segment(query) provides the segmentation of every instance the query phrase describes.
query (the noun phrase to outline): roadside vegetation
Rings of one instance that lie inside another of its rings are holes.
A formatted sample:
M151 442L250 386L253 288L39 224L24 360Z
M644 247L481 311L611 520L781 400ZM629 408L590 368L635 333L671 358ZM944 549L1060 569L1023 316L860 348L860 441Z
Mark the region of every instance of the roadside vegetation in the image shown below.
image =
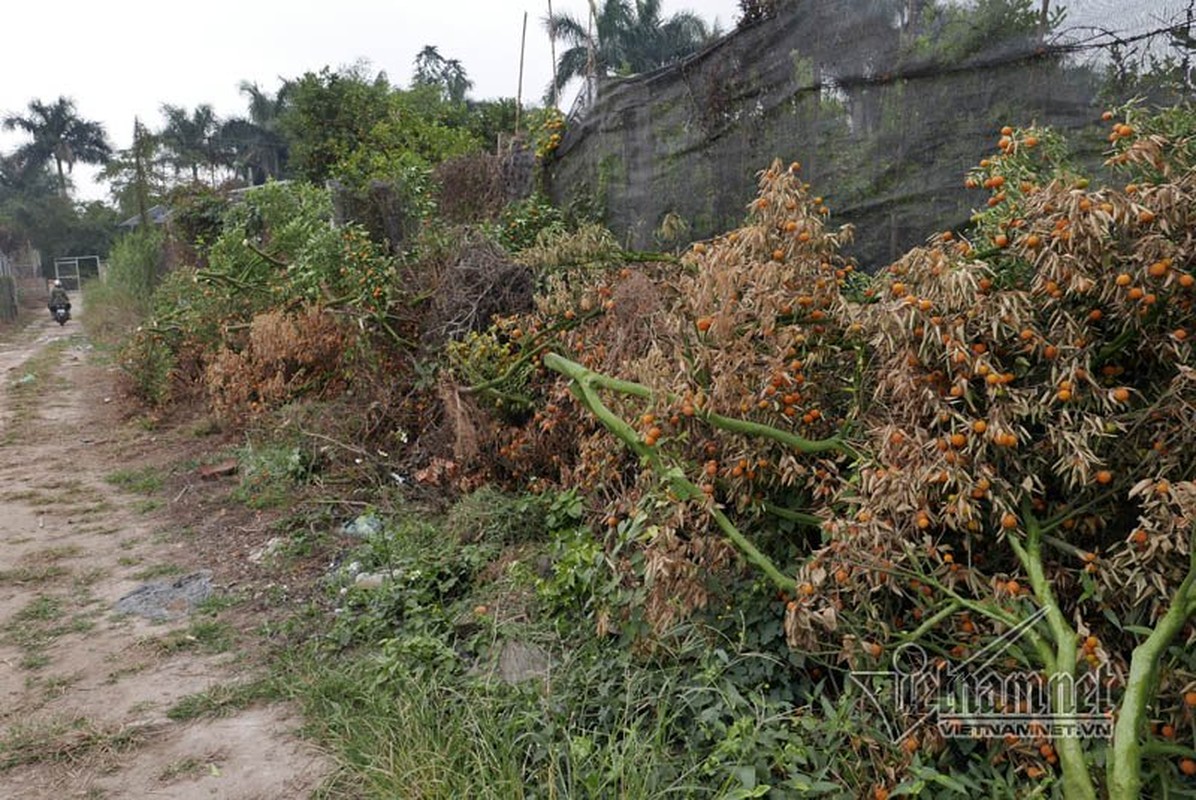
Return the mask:
M179 715L211 713L265 696L289 696L305 708L311 733L340 754L329 795L541 797L1027 796L1120 797L1188 791L1193 758L1191 521L1196 497L1190 460L1192 262L1188 230L1196 117L1188 107L1154 111L1131 106L1108 113L1112 143L1105 172L1082 176L1052 130L1010 127L967 180L983 207L966 230L941 232L874 277L839 253L849 236L793 163L767 166L742 227L676 255L625 253L597 222L528 203L471 224L448 224L429 211L409 245L397 250L356 224L327 227L327 192L300 185L263 187L228 209L199 266L170 273L120 355L128 390L149 409L200 403L225 431L242 431L236 501L282 514L294 551L337 554L310 607L272 632L281 645L272 679L180 706ZM910 644L943 671L1025 622L1025 634L989 668L1040 687L1016 700L1067 718L1090 712L1051 692L1060 679L1097 682L1118 732L1112 742L1049 736L1045 721L1027 734L971 740L877 707L849 671L884 673ZM498 303L486 316L461 309L458 283L468 267L471 304Z
M229 500L259 512L279 539L264 559L317 559L326 566L294 606L262 623L265 675L182 699L169 716L192 720L283 697L303 708L306 733L333 752L339 767L321 791L324 797L651 798L1196 797L1196 393L1192 345L1196 291L1196 109L1128 104L1103 112L1109 150L1099 170L1077 164L1057 132L1017 120L993 133L993 150L961 176L979 209L966 227L929 232L925 244L869 275L845 253L852 236L795 160L763 164L740 227L666 253L628 252L603 224L600 199L559 209L540 193L507 194L504 151L489 147L509 128L503 107L465 104L463 75L432 48L410 90L356 68L308 74L293 83L275 129L295 177L231 194L190 186L163 232L129 233L113 247L107 279L87 291L88 328L119 366L124 399L148 426L178 425L214 442L209 466L229 461ZM916 692L900 705L894 675L912 665L924 686L943 687L978 653L991 685L963 698L975 713L1022 718L1018 730L970 738L971 713L942 722L956 694ZM234 645L233 629L214 614L155 646L222 654ZM32 604L10 631L36 660L55 609ZM562 118L548 111L532 115L530 148L542 168L562 140ZM170 472L124 467L110 482L154 497ZM0 581L36 581L56 567L48 561L0 572ZM1103 722L1113 736L1057 736L1055 727ZM177 168L201 176L201 150Z

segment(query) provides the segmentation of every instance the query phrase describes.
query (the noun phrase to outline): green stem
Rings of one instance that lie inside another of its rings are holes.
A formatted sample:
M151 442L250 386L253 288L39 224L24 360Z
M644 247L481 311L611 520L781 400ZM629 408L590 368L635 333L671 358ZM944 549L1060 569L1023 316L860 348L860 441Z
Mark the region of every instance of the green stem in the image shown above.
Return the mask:
M1051 715L1066 722L1075 722L1075 680L1078 652L1077 643L1078 635L1068 622L1058 604L1043 565L1042 552L1042 530L1027 501L1023 505L1023 517L1027 531L1026 542L1024 547L1011 537L1010 541L1025 570L1033 591L1040 606L1046 609L1046 619L1055 647L1052 681ZM1096 793L1080 739L1077 735L1064 735L1056 739L1055 745L1062 773L1063 795L1068 800L1096 800ZM1065 674L1070 680L1059 680Z
M675 264L681 261L676 255L670 253L654 252L628 251L621 251L619 260L634 263L654 263L658 262Z
M961 604L957 601L952 601L937 612L925 620L913 631L900 637L903 644L916 641L933 629L941 622L959 611Z
M698 411L696 415L713 426L730 432L770 439L805 453L816 453L834 450L845 453L852 454L845 442L836 437L822 440L811 440L759 423L726 417L710 412Z
M1196 610L1196 527L1191 531L1189 571L1173 597L1169 608L1146 639L1137 646L1132 653L1125 691L1114 730L1111 754L1107 769L1110 800L1138 800L1142 789L1141 768L1143 749L1141 737L1145 729L1149 707L1156 698L1163 654Z
M811 440L759 423L727 417L710 412L698 410L695 415L712 426L730 432L770 439L805 453L817 453L835 450L849 455L853 454L851 448L838 437L820 440ZM544 355L543 363L547 367L576 380L581 376L591 385L650 401L655 401L655 393L651 388L638 383L622 380L594 372L555 353ZM676 397L668 393L666 400L676 403Z
M1037 520L1036 524L1039 530L1044 533L1056 529L1069 519L1076 518L1093 508L1104 503L1116 495L1120 495L1124 490L1120 485L1108 489L1080 506L1065 510L1055 516L1045 520Z
M1142 745L1141 752L1143 756L1155 756L1184 758L1185 757L1192 758L1196 757L1196 750L1189 746L1173 742L1164 742L1152 741Z
M484 382L460 389L463 393L474 394L491 390L507 381L520 369L532 360L551 343L544 342L526 353L514 362L500 375Z
M948 585L941 582L927 571L902 570L892 569L889 573L908 578L916 578L949 598L953 603L982 617L1010 627L1016 627L1021 621L1018 617L998 606L970 599L961 595ZM1035 649L1041 662L1047 666L1048 671L1054 671L1054 656L1039 632L1029 628L1023 634Z
M700 488L685 477L680 468L666 465L658 452L642 442L634 428L604 405L594 389L605 384L597 379L601 376L553 353L549 353L544 359L545 365L573 379L572 391L582 405L606 428L644 461L658 474L683 501L708 502ZM776 587L784 591L793 591L796 581L782 573L768 557L761 553L721 510L712 504L708 504L708 508L719 527L750 563L759 568Z
M1041 538L1043 543L1048 545L1058 551L1075 557L1082 560L1088 555L1087 551L1055 537L1042 533Z
M396 343L404 347L414 349L416 345L402 337L380 316L375 319L391 338Z
M787 520L814 527L821 528L823 520L815 515L791 510L766 501L763 505L764 510L769 513Z
M1091 365L1094 370L1098 368L1114 356L1121 352L1125 345L1133 339L1138 332L1132 328L1127 328L1122 331L1110 342L1097 353Z
M283 267L289 267L289 263L267 253L250 241L246 240L244 245L250 250L262 259L276 266Z

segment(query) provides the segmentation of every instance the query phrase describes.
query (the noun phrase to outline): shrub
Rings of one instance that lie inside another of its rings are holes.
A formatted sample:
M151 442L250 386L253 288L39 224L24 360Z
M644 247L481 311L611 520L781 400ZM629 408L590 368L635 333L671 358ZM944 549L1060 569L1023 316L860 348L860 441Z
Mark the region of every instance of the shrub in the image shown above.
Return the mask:
M173 398L172 388L176 359L174 351L162 335L139 332L122 348L120 362L124 378L129 391L133 397L150 407L163 407Z
M253 508L268 508L280 506L293 497L295 487L308 483L316 473L319 465L319 456L302 446L280 443L254 444L250 443L238 452L238 460L240 467L240 484L233 493L234 498Z
M443 221L456 224L484 222L497 219L507 201L501 157L488 153L480 152L455 157L440 164L433 170L433 177L436 187L436 207Z
M527 199L508 204L499 217L499 242L510 251L516 253L531 247L542 232L561 229L564 224L563 214L546 197L537 194Z
M106 272L102 280L86 282L83 290L87 313L83 320L90 335L98 341L114 345L121 341L144 319L150 308L152 294L158 283L163 265L163 236L157 228L144 228L127 233L115 242L109 256Z
M156 292L151 314L126 351L126 362L136 383L151 380L152 386L135 386L136 393L148 401L161 401L164 369L170 373L176 394L210 390L213 405L230 414L276 406L306 392L318 396L342 387L353 360L347 357L359 340L380 332L393 335L386 321L393 296L400 290L396 262L357 225L332 226L328 191L300 184L268 184L245 193L244 201L229 210L220 235L209 247L207 267L179 270ZM359 325L342 324L352 317L362 321Z
M943 667L980 650L1043 607L1048 618L997 672L1031 671L1059 680L1099 679L1118 705L1117 733L1106 755L1075 738L984 741L954 750L931 728L904 754L874 738L857 754L890 789L914 787L922 763L949 770L985 757L1033 779L1058 780L1066 797L1137 796L1144 780L1156 795L1174 781L1173 768L1142 753L1184 754L1148 732L1148 710L1157 697L1163 729L1175 730L1191 662L1177 643L1191 636L1193 480L1191 406L1191 326L1196 258L1188 235L1196 199L1191 160L1196 114L1181 108L1154 116L1130 109L1113 126L1109 166L1122 174L1115 186L1096 188L1069 170L1062 143L1043 129L1003 130L998 151L969 176L990 195L968 238L946 233L905 255L860 293L852 264L838 254L851 231L826 226L827 207L800 181L797 165L766 168L744 227L693 248L681 269L604 271L556 283L533 316L501 323L530 354L551 347L534 379L543 403L529 426L512 430L494 468L518 476L517 456L528 472L586 490L593 527L609 553L629 525L644 531L636 558L616 562L627 584L645 589L622 612L630 620L640 602L657 632L706 607L731 601L688 576L731 574L746 562L782 595L785 633L794 650L831 652L841 668L882 669L898 645L917 642ZM527 461L564 428L573 445ZM1055 696L1055 713L1076 712ZM730 542L742 560L719 555ZM990 788L1015 779L993 774ZM645 601L662 582L660 602Z
M445 519L445 532L461 543L487 542L511 545L542 539L546 536L547 515L544 501L534 496L510 495L492 487L483 487L457 500Z
M235 418L282 406L300 397L315 398L340 391L343 379L341 363L344 356L346 334L341 325L321 308L306 307L293 315L271 310L253 317L246 345L239 351L224 348L215 354L205 370L205 384L213 409L224 418Z

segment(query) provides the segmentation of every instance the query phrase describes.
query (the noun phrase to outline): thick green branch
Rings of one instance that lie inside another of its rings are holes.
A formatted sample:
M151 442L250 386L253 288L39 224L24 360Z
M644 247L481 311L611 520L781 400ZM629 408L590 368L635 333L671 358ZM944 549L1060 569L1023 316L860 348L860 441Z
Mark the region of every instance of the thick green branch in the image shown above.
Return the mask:
M709 412L698 410L695 415L712 426L723 430L772 440L805 453L815 453L831 451L850 453L850 448L838 437L821 440L811 440L759 423L726 417ZM548 353L543 360L544 365L577 381L584 378L587 385L595 386L650 401L655 400L655 393L651 388L638 383L618 379L594 372L555 353ZM666 400L676 403L676 397L667 394Z
M959 611L961 604L957 601L952 601L934 614L926 619L914 630L900 637L903 643L910 643L920 639L936 627L941 622Z
M251 241L245 240L245 246L263 260L273 265L285 268L291 264L283 260L264 251Z
M889 573L911 579L917 579L946 596L955 604L984 618L1011 627L1015 627L1022 621L1019 617L995 604L982 602L965 597L927 571L922 571L890 569ZM1023 634L1031 643L1043 664L1047 665L1048 672L1054 669L1054 655L1040 633L1032 629L1027 629Z
M1133 650L1125 691L1114 730L1111 756L1107 767L1110 800L1137 800L1142 789L1141 766L1143 751L1141 738L1145 728L1150 705L1156 699L1163 656L1167 648L1196 610L1196 527L1191 533L1189 571L1172 598L1170 606L1150 634Z
M680 468L666 465L658 452L641 441L634 428L604 405L595 391L595 386L604 385L597 380L600 376L572 362L550 353L544 359L545 365L573 379L572 391L585 408L607 429L649 465L683 501L707 502L707 498L700 488L686 478ZM781 572L734 524L720 509L710 504L709 511L722 531L741 552L748 561L757 567L780 589L791 592L795 586L795 581Z
M811 440L759 423L726 417L714 413L699 411L695 414L713 426L731 432L769 439L806 453L816 453L830 451L848 452L848 448L842 440L836 437L822 440Z
M823 520L815 515L791 510L782 507L770 502L764 502L763 507L765 511L783 519L812 527L821 528Z
M1074 720L1076 712L1075 701L1075 679L1078 651L1078 635L1066 619L1054 595L1051 584L1045 573L1042 556L1042 530L1027 501L1023 506L1023 518L1027 532L1025 547L1011 537L1009 541L1022 564L1039 605L1046 610L1046 619L1055 646L1054 673L1052 682L1051 712L1054 717ZM1064 795L1067 800L1095 800L1096 792L1079 736L1064 736L1056 739L1056 748L1062 773ZM1057 680L1056 676L1067 675L1071 680Z

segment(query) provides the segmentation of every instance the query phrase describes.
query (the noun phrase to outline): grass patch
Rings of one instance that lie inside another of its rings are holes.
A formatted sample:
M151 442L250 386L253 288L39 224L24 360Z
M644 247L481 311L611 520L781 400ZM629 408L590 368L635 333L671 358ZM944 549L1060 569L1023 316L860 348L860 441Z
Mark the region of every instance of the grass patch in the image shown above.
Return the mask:
M110 685L118 682L124 678L136 675L146 670L150 665L147 663L135 663L133 664L127 664L117 669L110 672L106 677L105 682Z
M56 619L62 615L62 608L61 601L57 598L45 595L41 595L34 599L16 614L12 620L18 623L45 621Z
M202 621L194 623L186 629L172 632L153 641L154 647L164 654L171 655L181 652L194 651L209 654L217 654L228 652L234 645L236 631L230 624L217 621Z
M357 786L353 796L376 798L406 796L504 798L524 797L525 778L522 767L524 755L502 707L479 696L441 694L431 681L404 681L402 687L382 685L363 662L316 660L305 663L301 700L318 737L332 744L346 776Z
M28 489L22 490L9 491L2 494L0 498L7 502L23 502L27 503L33 500L45 496L37 490Z
M61 478L48 480L40 483L40 485L47 489L66 490L73 492L79 492L90 491L84 483L78 479L74 478Z
M0 738L0 773L18 766L49 762L75 762L86 756L110 755L128 750L143 741L143 734L136 729L105 728L83 717L55 719L14 724Z
M6 439L12 443L26 432L26 426L34 419L46 393L66 386L67 382L59 373L63 352L69 345L69 340L59 339L50 343L32 356L12 372L7 387L12 415Z
M106 477L108 483L134 493L150 495L158 492L162 489L163 483L162 470L155 467L146 467L135 469L123 469L112 473Z
M51 659L43 652L39 650L30 650L25 653L20 660L19 665L22 669L29 671L37 671L47 666L51 663Z
M268 677L229 685L217 684L204 691L189 695L181 699L167 711L167 717L174 721L186 721L209 717L228 716L257 702L277 700L282 694L274 681Z
M200 438L211 436L221 433L223 429L218 418L213 415L210 415L202 418L191 427L190 432L193 437Z
M72 583L75 588L79 589L88 588L109 575L109 571L101 567L92 567L76 575Z
M77 505L56 509L57 512L70 517L77 521L91 517L95 517L110 512L114 510L114 506L106 501L102 500L83 505Z
M61 598L40 595L11 617L3 629L3 641L21 649L23 653L20 665L23 669L34 670L39 669L49 664L49 659L44 653L45 649L60 637L70 633L83 634L95 628L94 614L80 614L64 620L65 613Z
M232 493L233 498L251 508L260 509L283 507L291 501L296 489L312 480L316 473L319 459L315 454L303 447L270 443L257 445L250 444L237 452L241 478L239 485Z
M609 702L594 702L596 715L571 716L584 711L580 702L570 711L561 705L567 698L548 695L538 683L520 688L485 684L449 672L404 670L392 672L375 656L327 657L312 652L288 662L285 669L298 671L278 681L303 705L311 733L331 746L342 770L324 790L330 795L370 798L409 797L466 797L502 799L533 796L591 798L624 797L640 800L696 796L727 797L730 787L724 777L699 775L700 756L678 749L670 739L676 721L689 711L652 692L663 687L654 681L640 682L640 673L612 673L602 682L615 688ZM528 786L540 787L544 793L527 791Z
M150 580L156 578L180 575L186 572L185 568L176 564L167 563L154 565L141 570L133 574L132 578L136 580Z
M162 500L150 498L139 501L133 504L133 509L140 514L148 514L161 508L164 504Z
M221 612L235 607L243 602L244 598L241 594L220 592L214 593L196 605L195 614L200 615L214 616Z
M158 776L159 781L165 783L171 783L187 777L197 777L207 771L207 764L199 759L191 757L178 760L167 765Z
M81 680L81 674L77 673L72 675L63 675L53 676L44 680L42 684L42 689L46 700L52 700L65 694L73 686Z
M76 545L67 545L65 546L53 547L42 550L32 554L26 559L30 561L38 561L53 562L69 558L74 558L80 556L83 552L82 548Z
M49 582L68 574L70 570L58 564L35 564L31 565L24 565L5 570L0 570L0 585L11 584L15 585L36 584Z

